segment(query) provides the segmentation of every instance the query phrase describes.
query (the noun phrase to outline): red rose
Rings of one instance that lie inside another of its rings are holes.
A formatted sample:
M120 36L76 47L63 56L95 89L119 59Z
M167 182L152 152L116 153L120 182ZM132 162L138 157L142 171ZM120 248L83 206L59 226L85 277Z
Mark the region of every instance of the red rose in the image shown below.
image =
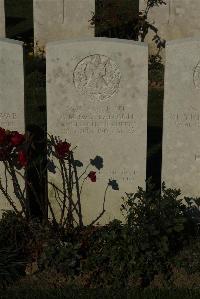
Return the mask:
M5 129L1 128L0 129L0 145L4 144L7 139L7 137Z
M90 174L89 172L88 176L92 182L96 182L96 172L94 171L90 171Z
M10 141L13 146L17 146L24 142L25 138L24 135L21 134L17 132L12 132L10 139Z
M18 161L21 167L28 165L27 164L27 160L25 152L21 150L20 152L19 150L18 157Z
M64 158L70 151L69 149L71 145L72 144L68 144L70 143L59 141L61 142L58 142L55 146L55 150L58 157L59 158Z

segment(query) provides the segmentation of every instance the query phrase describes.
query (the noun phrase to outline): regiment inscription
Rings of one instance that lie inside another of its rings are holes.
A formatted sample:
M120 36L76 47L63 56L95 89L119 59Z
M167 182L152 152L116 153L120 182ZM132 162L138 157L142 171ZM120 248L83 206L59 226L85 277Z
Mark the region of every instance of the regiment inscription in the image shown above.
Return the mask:
M126 107L122 105L113 106L105 106L104 109L97 109L93 108L93 110L89 112L87 111L82 111L82 107L77 106L73 108L68 106L66 110L57 120L57 125L62 127L62 133L71 134L130 134L134 134L136 130L137 121L136 120L136 114L131 111L127 111Z

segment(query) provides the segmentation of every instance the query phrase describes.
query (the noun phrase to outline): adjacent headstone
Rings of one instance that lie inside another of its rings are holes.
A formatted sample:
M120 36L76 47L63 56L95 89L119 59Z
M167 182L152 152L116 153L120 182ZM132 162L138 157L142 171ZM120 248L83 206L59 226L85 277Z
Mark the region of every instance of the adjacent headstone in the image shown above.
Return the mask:
M90 37L94 37L94 28L90 24L89 20L92 18L92 14L95 10L95 0L33 0L34 16L34 39L35 43L36 51L45 47L46 43L52 41L65 39L69 38Z
M5 15L4 4L4 0L0 0L0 37L5 37Z
M25 129L24 114L24 79L23 56L23 47L21 42L16 41L8 39L0 39L0 127L10 130L17 131L23 133ZM10 208L0 191L0 209ZM0 171L0 176L2 179L2 183L5 187L5 177L4 170L2 166L2 162L0 162L1 166ZM10 185L12 184L10 176L8 176L9 192L14 200L13 187Z
M84 222L88 224L98 216L102 210L104 193L109 179L115 179L119 186L119 191L109 188L105 206L106 212L99 222L105 223L115 218L122 219L120 209L125 192L130 193L136 192L138 186L145 186L146 170L147 119L148 49L144 43L123 40L104 38L95 38L87 40L81 40L47 43L47 129L49 133L71 142L72 148L76 145L75 158L83 162L84 167L96 156L103 157L103 168L98 172L94 167L90 167L85 175L91 170L97 171L97 182L93 183L87 178L85 182L82 193L83 217ZM62 181L59 175L50 173L49 180L59 186ZM55 204L52 188L49 188L49 195L51 202ZM80 167L80 173L84 170Z
M163 157L162 168L162 179L168 187L176 188L180 188L184 196L200 196L200 138L199 140L200 132L200 39L184 39L167 43L166 50L165 90L164 103Z
M190 37L200 37L200 24L199 20L200 10L200 0L165 0L166 5L155 6L149 10L148 21L153 24L159 29L158 34L164 39L168 41L176 39L180 39ZM145 41L149 43L150 47L150 53L156 53L156 47L154 41L152 41L153 33L149 31ZM140 11L146 7L147 0L140 0Z

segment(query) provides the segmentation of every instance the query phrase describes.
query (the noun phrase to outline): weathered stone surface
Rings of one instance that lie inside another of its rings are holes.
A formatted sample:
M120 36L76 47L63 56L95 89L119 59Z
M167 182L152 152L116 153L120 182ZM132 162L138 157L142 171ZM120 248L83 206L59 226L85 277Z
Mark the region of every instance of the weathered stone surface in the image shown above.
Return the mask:
M34 36L35 46L38 41L38 46L41 48L45 47L46 43L52 41L60 40L69 38L90 37L94 37L94 29L90 24L89 20L92 18L92 14L95 10L95 0L33 0L34 14Z
M0 127L10 130L18 131L23 133L25 128L24 119L24 79L23 56L23 50L22 43L20 42L8 39L0 39ZM4 199L2 195L0 195L0 208L11 208ZM2 166L2 162L0 162L1 166L0 173L0 177L2 178L2 182L5 187L5 181L4 170ZM8 174L9 192L13 199L13 189L11 185L11 179Z
M5 15L4 4L4 0L0 0L0 37L5 37Z
M18 130L22 132L24 131L24 78L23 55L23 51L22 42L20 42L8 39L0 39L0 108L1 112L0 119L0 126L6 128L10 130Z
M156 6L150 9L149 14L148 21L153 22L158 29L158 33L160 36L168 41L176 39L180 39L190 37L200 37L200 24L199 20L200 10L200 0L165 0L166 5L162 5L158 7ZM155 44L152 40L153 34L149 33L145 41L150 44L150 52L155 54L156 49ZM144 9L146 5L147 0L140 0L140 10Z
M164 103L164 120L163 145L162 180L166 182L167 186L172 187L180 188L185 196L200 196L200 143L199 139L200 125L200 39L184 39L167 43L166 50L165 90Z
M116 179L119 185L120 191L108 190L105 208L106 212L99 222L104 223L115 218L123 219L120 210L122 201L121 197L126 193L136 192L138 186L145 186L146 170L147 117L147 96L148 74L147 70L148 52L147 46L142 43L129 41L105 38L95 38L88 40L55 42L47 44L47 113L48 133L65 138L71 143L72 147L77 146L75 152L76 158L83 162L85 166L97 155L105 159L100 174L97 170L97 182L93 183L86 179L83 189L82 198L84 222L89 223L98 216L102 209L104 192L109 178ZM50 174L49 179L58 184L62 184L59 175ZM51 187L48 193L53 203ZM96 171L93 166L87 170Z

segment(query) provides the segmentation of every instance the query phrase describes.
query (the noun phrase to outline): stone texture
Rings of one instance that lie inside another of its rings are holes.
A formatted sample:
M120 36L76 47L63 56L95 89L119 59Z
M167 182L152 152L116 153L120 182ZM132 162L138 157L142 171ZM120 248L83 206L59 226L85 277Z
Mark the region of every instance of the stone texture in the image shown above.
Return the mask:
M20 42L8 39L0 39L0 127L10 130L17 130L20 132L24 132L25 128L24 121L24 80L23 57L23 50L22 43ZM10 207L7 203L3 201L3 197L0 195L0 208ZM1 166L0 176L4 178L4 172ZM11 193L13 189L9 185L10 191ZM5 181L2 182L5 183Z
M0 0L0 37L5 37L5 15L4 4L4 0Z
M156 5L154 8L150 9L148 21L155 22L155 26L159 29L159 35L168 41L176 39L180 39L190 37L200 37L200 24L199 20L200 10L200 0L165 0L166 5L162 5L158 7ZM154 42L152 41L153 33L149 33L145 41L150 44L150 52L155 54L156 48ZM147 0L140 0L140 10L145 9Z
M92 18L92 14L95 10L95 0L33 0L34 14L34 37L35 45L38 41L38 46L41 48L45 46L47 42L65 39L69 38L90 37L94 37L94 27L93 29L88 21Z
M200 145L199 141L200 121L200 39L184 39L167 43L166 50L165 90L164 103L163 157L162 168L162 180L166 182L167 186L172 187L180 188L184 196L199 196L200 192Z
M97 175L97 183L92 183L87 179L84 186L82 199L84 222L87 224L97 217L102 210L104 192L109 178L116 179L119 185L120 191L108 190L105 208L106 212L99 222L105 223L114 218L123 219L120 210L122 201L121 197L126 193L136 192L138 186L145 186L146 170L147 117L147 96L148 74L147 70L148 52L147 46L142 43L123 40L104 38L95 38L82 40L55 42L47 44L47 113L48 133L60 136L62 140L67 139L73 146L77 146L75 152L76 158L82 161L85 167L97 154L104 159L104 167ZM59 185L61 181L58 175L50 174L49 179ZM50 197L53 203L52 191L50 187L49 192ZM89 169L95 171L94 166Z

